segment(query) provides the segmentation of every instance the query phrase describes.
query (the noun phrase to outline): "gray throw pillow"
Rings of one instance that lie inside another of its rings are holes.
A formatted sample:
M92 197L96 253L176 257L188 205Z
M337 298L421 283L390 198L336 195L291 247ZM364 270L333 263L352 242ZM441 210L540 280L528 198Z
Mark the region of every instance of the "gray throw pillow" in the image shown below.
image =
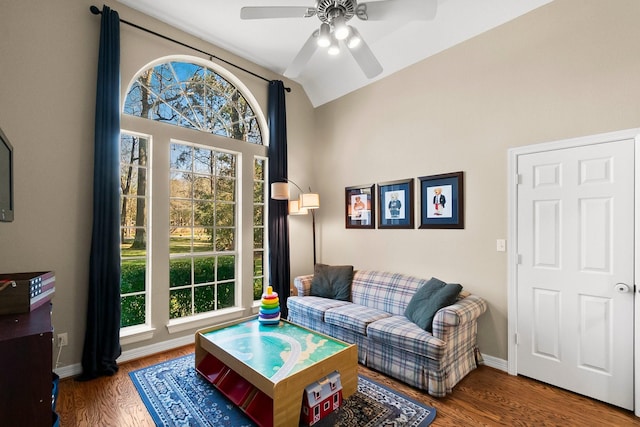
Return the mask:
M437 311L456 302L458 295L462 289L462 286L458 284L448 284L436 278L432 278L418 289L410 301L405 311L405 316L421 328L432 333L432 323Z
M339 300L350 301L351 297L351 285L353 277L353 266L333 266L322 264L316 264L314 270L314 276L311 284L310 295L334 299Z

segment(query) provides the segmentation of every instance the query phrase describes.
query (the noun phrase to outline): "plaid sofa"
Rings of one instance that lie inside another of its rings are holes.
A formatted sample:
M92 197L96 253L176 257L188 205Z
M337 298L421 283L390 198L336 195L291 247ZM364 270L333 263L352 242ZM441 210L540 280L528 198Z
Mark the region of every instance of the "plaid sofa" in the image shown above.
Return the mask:
M452 392L453 387L480 362L480 354L476 346L477 326L476 319L487 310L486 302L480 297L463 292L457 302L438 311L433 320L433 333L426 332L403 315L415 291L428 280L405 275L375 271L354 271L350 302L309 296L313 275L295 277L294 283L298 295L287 298L288 320L292 322L347 342L357 344L359 363L389 375L415 387L426 390L435 397L443 397Z

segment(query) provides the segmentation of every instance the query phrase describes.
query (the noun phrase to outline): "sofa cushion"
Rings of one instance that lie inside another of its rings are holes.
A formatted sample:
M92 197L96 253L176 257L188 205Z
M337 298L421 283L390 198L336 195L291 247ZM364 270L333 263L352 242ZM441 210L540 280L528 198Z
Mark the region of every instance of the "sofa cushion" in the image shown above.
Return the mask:
M325 312L329 309L351 303L344 301L326 298L309 296L304 297L291 296L287 298L287 307L289 311L294 311L305 317L324 322L325 318Z
M316 264L314 268L314 276L311 284L310 295L315 296L346 301L351 301L351 287L353 276L353 266L333 266L322 264Z
M430 333L419 327L404 316L401 315L397 316L392 316L370 323L367 328L367 335L370 340L386 345L396 347L431 359L438 360L442 358L444 354L446 343L440 339L436 338Z
M348 329L362 335L366 335L366 329L368 324L377 320L392 316L388 313L380 310L349 303L341 306L328 309L325 313L325 321L326 323Z
M427 280L402 274L376 271L368 271L358 270L354 272L352 284L352 302L361 305L385 311L393 315L403 315L408 304L415 293Z
M458 284L448 284L436 278L431 278L428 282L418 289L410 301L405 311L405 316L421 328L432 333L432 323L436 312L442 308L455 303L458 295L462 289L462 286Z

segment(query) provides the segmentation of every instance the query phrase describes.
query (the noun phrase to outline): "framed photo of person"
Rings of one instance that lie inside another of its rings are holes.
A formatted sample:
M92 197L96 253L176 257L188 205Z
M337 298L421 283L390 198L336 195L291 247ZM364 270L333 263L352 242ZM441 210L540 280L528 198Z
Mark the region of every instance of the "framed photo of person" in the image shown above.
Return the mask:
M345 188L345 224L346 228L358 228L371 229L375 228L375 184L362 186L354 186Z
M379 215L378 228L395 228L414 229L414 178L409 179L380 183L378 185L378 209Z
M457 229L464 229L464 198L463 171L451 173L420 177L420 213L421 223L419 228L424 229L446 228Z

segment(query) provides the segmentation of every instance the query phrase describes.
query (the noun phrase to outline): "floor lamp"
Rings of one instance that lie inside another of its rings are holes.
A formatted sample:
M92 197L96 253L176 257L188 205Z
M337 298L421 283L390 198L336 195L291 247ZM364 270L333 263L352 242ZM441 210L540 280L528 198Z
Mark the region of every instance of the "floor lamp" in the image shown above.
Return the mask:
M288 211L289 215L307 215L311 210L312 222L313 248L313 261L315 267L316 261L316 237L315 214L315 209L320 208L319 194L315 193L312 193L310 187L308 193L306 193L294 182L286 178L282 178L288 182L275 182L271 184L271 198L277 200L288 200ZM293 184L300 192L298 199L291 199L290 194L289 183Z

